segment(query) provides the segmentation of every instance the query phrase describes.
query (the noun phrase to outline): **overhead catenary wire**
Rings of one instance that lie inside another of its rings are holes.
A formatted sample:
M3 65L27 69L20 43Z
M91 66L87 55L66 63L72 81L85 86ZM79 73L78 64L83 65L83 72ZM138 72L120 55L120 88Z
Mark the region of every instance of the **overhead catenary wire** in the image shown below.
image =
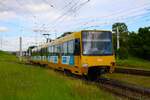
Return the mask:
M94 16L94 18L108 18L108 17L111 17L112 15L117 15L120 16L120 14L125 14L126 12L131 12L131 10L138 10L139 8L141 9L141 8L145 8L146 9L145 7L149 7L150 6L150 2L144 3L143 5L140 5L140 7L139 6L135 6L129 9L119 9L119 10L115 11L112 13L107 15L99 16L96 17ZM90 19L93 19L92 16L90 16ZM79 19L82 19L82 18L79 18ZM85 18L83 18L84 20ZM86 19L88 19L87 17ZM143 6L141 7L141 6Z
M17 0L16 1L16 2L22 10L23 7L23 3ZM31 16L33 16L34 19L35 17L35 16L31 11L27 10L25 10L29 12ZM73 2L68 3L71 4ZM68 6L64 7L65 10L66 7ZM44 23L43 26L45 25ZM72 1L73 1L74 0L72 0Z
M119 14L121 13L115 13L118 14L119 18L120 17L125 17L123 16L119 16L119 15L123 14L122 15L128 14L126 13L131 14L136 12L140 13L139 12L140 9L146 9L144 8L149 6L149 4L145 3L147 4L143 4L146 5L141 8L135 8L134 8L129 11L123 12L121 11L123 10L119 11L123 13ZM107 18L111 16L112 15L107 15L109 16L104 16ZM113 14L115 14L114 12ZM118 11L117 10L117 12L118 12ZM118 17L117 16L117 18L118 18ZM93 23L93 20L92 21ZM96 19L96 21L97 21L97 20Z
M128 14L131 14L129 17L132 16L132 13L136 15L135 13L137 13L138 12L139 13L139 9L138 8L135 8L138 9L138 10L137 10L136 11L134 10L134 13L133 10L130 10L130 12L123 12L123 14L127 14L128 13ZM80 24L86 25L86 24L89 24L94 22L97 22L98 20L93 19L95 20L91 19L92 20L84 23L84 22L83 23L78 23L79 26ZM126 16L118 16L119 17L113 18L111 20L115 19L116 20L116 19L121 19L124 18L125 20ZM141 15L145 13L141 13L140 11ZM142 9L146 9L142 7ZM107 16L106 19L107 19ZM149 6L149 5L147 7ZM137 15L139 15L137 14ZM141 8L140 9L141 9ZM111 15L110 15L111 16Z
M81 6L82 7L90 1L91 0L88 0L80 4L76 7L74 9L75 12L79 10L80 8L81 10Z
M142 13L141 12L137 12L141 9L145 9L147 8L141 8L139 9L137 10L138 9L136 8L133 9L134 10L136 9L137 11L132 11L130 11L131 14L134 12ZM121 17L123 17L125 20L124 16L120 16L115 18L117 19L115 20L122 19ZM143 6L145 7L148 7L150 5L148 4L143 4L147 6ZM124 13L123 11L123 14L127 13L125 14L129 13L129 12L125 13L127 12ZM105 24L109 22L105 22L104 24ZM73 24L72 26L74 26ZM122 10L121 9L121 11L122 11ZM118 13L118 15L119 15L119 14ZM131 10L132 10L132 9L131 9Z
M73 7L77 5L80 1L81 0L79 0L72 5L71 6L68 10L56 18L52 23L54 23L55 26L55 22L56 23L68 13L72 10ZM49 24L48 23L48 25L49 25Z
M81 29L85 29L94 28L98 27L97 28L101 26L112 25L113 23L120 22L124 22L122 18L122 21L121 19L119 20L113 20L115 21L104 23L106 22L102 22L98 24L86 26L79 27L79 28L75 30L78 30L80 28ZM144 20L142 21L146 21L146 18L145 20L144 17L150 17L150 16L146 15L148 16L143 16L139 15L141 16L131 16L135 18L131 20L130 21L127 17L126 19L128 20L125 21L128 25L136 22L137 19L142 18L144 19L142 19L140 21ZM136 23L135 25L137 25Z
M35 44L37 45L37 36L38 34L37 33L41 34L41 36L43 36L43 32L46 32L43 30L47 30L45 29L41 30L43 29L39 29L39 31L34 32L35 34L35 42L36 40ZM35 15L33 12L32 12L28 10L27 10L31 15L34 19L34 20L37 19L36 13ZM23 8L22 4L23 5L19 0L16 0L16 1L20 7L21 8ZM36 23L38 22L34 22L35 27L34 25L35 29L34 27L33 31L38 29L36 28L38 24ZM53 7L51 3L51 7L55 8L54 7L54 4ZM45 2L46 5L48 2ZM43 27L45 24L42 25L42 26ZM45 0L45 1L46 1L47 0Z
M67 13L69 13L73 8L75 6L81 1L79 0L76 2L72 3L72 4L69 8L68 10L58 17L51 23L53 23L53 27L52 25L51 30L53 29L56 30L54 29L57 24L63 17L67 15ZM49 25L48 23L47 26ZM44 25L45 27L45 24Z
M130 10L125 12L123 11L121 11L121 13L116 12L109 15L104 16L97 18L93 18L95 19L91 18L90 21L88 20L89 21L84 23L87 23L88 25L88 22L94 22L99 20L98 19L104 18L107 19L113 16L113 15L117 15L119 16L114 16L117 18L127 16L125 15L130 16L131 15L132 17L132 14L138 13L142 13L138 11L140 10L144 10L146 7L150 7L150 5L146 5L148 6L144 6L139 8L140 7L131 9ZM113 18L114 20L114 17Z
M74 3L74 4L71 2L68 3L68 7L71 3L72 4L74 5L71 5L71 6L68 10L58 17L53 21L54 23L58 21L63 17L73 10L73 8L77 5L79 5L77 4L81 1L79 0L78 1ZM63 6L63 9L67 7L67 4L64 8ZM75 0L71 0L73 1Z
M124 18L119 18L121 19L117 18L119 19L114 19L113 21L107 22L100 22L94 25L95 24L91 25L85 26L80 26L75 30L80 29L87 29L92 27L94 27L92 28L101 26L112 25L113 23L120 22L127 22L129 25L129 21L130 23L134 23L134 21L140 18L143 18L142 20L146 20L144 18L142 15L138 15L134 16L131 16L129 19L128 17ZM146 15L148 16L144 16L146 17L150 17L150 16ZM131 17L133 18L135 18L131 20ZM127 21L122 21L125 20Z
M136 20L136 19L142 17L140 16L144 16L143 15L145 13L140 10L147 9L148 6L149 8L149 4L144 4L146 5L139 8L137 7L136 9L135 7L133 11L132 9L129 11L125 11L121 13L118 13L119 11L123 11L121 10L117 11L117 13L115 11L114 14L116 17L113 19L112 20L114 21L110 22L111 18L109 21L107 18L110 18L111 16L112 15L108 15L108 17L104 16L106 17L106 21L104 19L104 22L100 22L102 21L96 18L91 18L89 22L88 20L86 25L85 23L87 22L85 21L81 21L82 23L80 24L84 25L83 27L89 24L90 27L90 24L93 28L94 24L91 24L98 21L99 23L103 23L99 25L109 25L107 24L112 23L114 22L126 20L128 22L130 19L131 21L130 22L136 23L131 20ZM74 6L70 11L61 18L60 18L56 24L60 22L60 20L61 22L63 18L68 17L65 15L69 15L76 12L76 9L79 10L77 9L81 7L79 5L83 4L81 3L83 2L78 2L78 5ZM75 1L74 3L68 2L67 4L70 4L67 6L66 4L66 7L64 6L65 8L64 9L70 8L73 4L75 4ZM42 27L43 29L48 26L46 24L42 24ZM55 25L55 21L53 25L52 25L55 29L56 31L57 27L56 26L58 25ZM126 16L123 16L127 14L131 14L131 18L129 15L128 19ZM144 20L148 17L145 17L141 20ZM57 9L55 5L53 9ZM35 14L29 11L30 13L34 15ZM98 28L98 24L96 24L97 26ZM75 27L77 26L71 25ZM49 0L45 0L47 1ZM21 4L23 4L22 2ZM139 15L140 13L141 15ZM54 24L55 26L53 26ZM53 28L52 30L54 30ZM135 14L132 14L133 13ZM139 17L136 17L137 16Z
M74 11L75 8L83 5L87 3L87 1L83 3L78 3L81 1L79 0L76 2L64 13L55 20L53 25L51 29L57 30L55 28L57 24L57 21L58 23L61 19L69 14L70 14L70 12ZM89 3L89 0L88 1Z
M61 9L61 11L66 8L70 6L71 5L72 6L74 0L73 0L70 2ZM55 19L52 23L54 23L54 24L58 22L61 18L62 17L65 15L61 15ZM45 30L46 28L46 24L42 24L40 28L41 29ZM47 27L49 24L48 22ZM81 0L79 0L79 1L80 1ZM45 1L44 0L44 2L45 2ZM48 2L48 1L47 0L47 2Z
M91 27L98 26L111 25L116 22L121 22L119 21L123 22L128 22L128 20L130 20L132 21L138 18L140 18L144 16L142 15L144 14L139 14L137 15L136 15L128 17L120 17L112 19L110 20L112 21L102 21L104 22L99 21L95 24L92 22L88 22L90 23L85 25L83 24L79 24L79 26L77 27L72 27L74 28L70 30L76 30L81 29L79 30L84 29L86 28L84 27ZM149 15L145 15L144 17L150 17L149 16ZM77 25L72 25L75 26ZM132 19L133 20L131 20L131 19ZM126 21L124 21L124 20L125 20ZM92 24L93 24L93 25L92 26Z

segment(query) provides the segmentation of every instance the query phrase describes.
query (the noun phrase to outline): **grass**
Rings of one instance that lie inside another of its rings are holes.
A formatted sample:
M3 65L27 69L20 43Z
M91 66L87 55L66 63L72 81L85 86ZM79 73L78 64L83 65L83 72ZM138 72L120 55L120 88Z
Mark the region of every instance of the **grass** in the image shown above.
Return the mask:
M141 69L150 70L150 61L138 58L132 57L127 58L129 59L123 60L119 60L118 58L117 63L118 68L119 67L122 67L135 68Z
M149 85L150 81L150 77L142 76L133 75L125 74L118 74L114 73L112 74L108 74L104 75L105 77L118 80L128 83L134 84L140 86L147 87L145 88L150 88L150 83Z
M53 71L49 69L37 67L29 65L27 65L19 64L17 59L15 56L8 54L4 52L0 52L0 100L117 100L118 98L111 94L103 91L99 89L96 85L92 84L87 84L84 82L80 80L69 78Z

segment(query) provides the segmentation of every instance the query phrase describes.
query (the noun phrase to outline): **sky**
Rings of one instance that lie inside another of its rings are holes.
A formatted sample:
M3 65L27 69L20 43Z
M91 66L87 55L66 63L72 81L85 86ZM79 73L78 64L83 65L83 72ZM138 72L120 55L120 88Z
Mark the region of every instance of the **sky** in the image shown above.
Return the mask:
M18 51L19 49L19 37L22 37L23 41L23 50L27 50L28 47L32 45L39 45L45 42L46 37L42 35L45 34L50 34L48 38L54 39L59 36L65 32L69 32L91 29L111 30L112 28L112 24L116 23L117 22L125 22L128 27L129 31L138 31L138 28L150 26L150 0L0 0L0 50L11 51Z

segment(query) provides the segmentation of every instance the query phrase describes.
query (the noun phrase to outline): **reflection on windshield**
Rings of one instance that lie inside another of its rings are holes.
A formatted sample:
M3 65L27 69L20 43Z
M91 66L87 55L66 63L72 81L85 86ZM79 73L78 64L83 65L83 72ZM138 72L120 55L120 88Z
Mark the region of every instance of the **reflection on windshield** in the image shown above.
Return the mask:
M83 49L83 54L86 55L99 55L112 54L112 45L111 32L84 32L82 33Z

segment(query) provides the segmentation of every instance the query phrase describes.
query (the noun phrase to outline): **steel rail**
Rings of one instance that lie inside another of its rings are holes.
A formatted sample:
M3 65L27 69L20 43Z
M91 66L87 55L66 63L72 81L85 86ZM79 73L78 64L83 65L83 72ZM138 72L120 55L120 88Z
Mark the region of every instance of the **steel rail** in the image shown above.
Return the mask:
M131 100L150 100L150 88L146 88L134 85L135 84L131 84L127 83L117 80L105 78L101 78L96 82L101 84L100 85L100 86L109 91L113 93L127 98Z
M146 76L150 76L150 70L137 69L133 68L115 68L115 73L121 73L128 74L137 75Z

